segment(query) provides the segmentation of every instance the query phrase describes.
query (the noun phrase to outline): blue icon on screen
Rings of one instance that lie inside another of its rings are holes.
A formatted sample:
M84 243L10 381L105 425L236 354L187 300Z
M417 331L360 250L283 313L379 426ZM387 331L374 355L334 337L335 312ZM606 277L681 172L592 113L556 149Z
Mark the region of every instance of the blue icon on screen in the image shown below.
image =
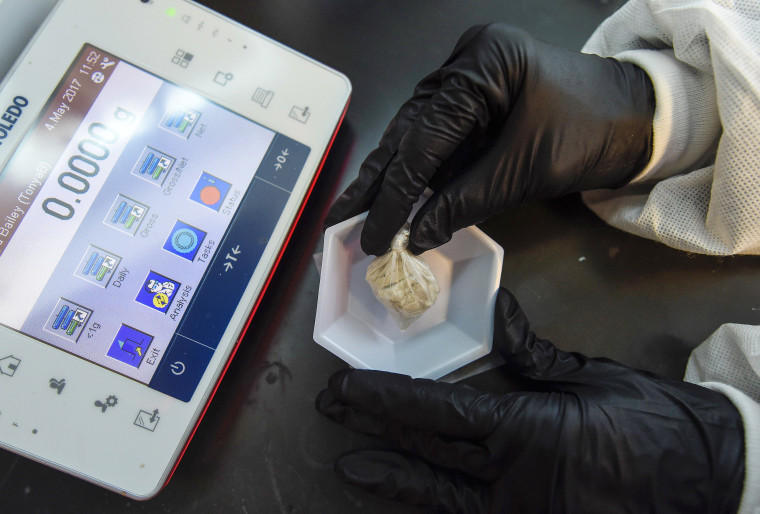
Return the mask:
M209 173L203 172L190 196L190 199L213 210L218 211L231 186L229 183L211 175Z
M161 119L159 126L164 129L174 134L187 139L192 132L200 117L200 112L180 104L172 104L165 112Z
M89 317L92 313L91 310L60 297L45 326L46 331L73 342L77 341Z
M107 353L108 356L134 367L138 369L147 351L154 337L126 325L122 324Z
M180 287L180 283L150 270L135 300L140 303L163 313L167 312L171 303Z
M206 235L206 232L191 226L181 221L177 221L163 247L167 251L191 261L193 261Z
M165 179L175 162L175 158L169 155L150 147L145 147L135 164L131 173L157 185L162 185Z
M97 247L90 245L84 255L77 268L76 275L90 282L103 288L107 287L118 266L121 261L121 257Z
M148 210L148 206L134 200L123 195L119 194L110 209L104 221L106 224L131 235L136 233Z

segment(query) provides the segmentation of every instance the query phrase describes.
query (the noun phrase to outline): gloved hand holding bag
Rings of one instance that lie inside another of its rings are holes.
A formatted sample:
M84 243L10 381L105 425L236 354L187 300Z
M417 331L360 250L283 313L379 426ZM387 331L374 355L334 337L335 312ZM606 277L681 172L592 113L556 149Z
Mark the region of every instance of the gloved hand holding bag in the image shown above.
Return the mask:
M445 64L418 83L412 98L403 105L389 125L378 146L361 165L358 178L337 198L324 223L327 227L369 210L360 241L366 254L380 255L387 251L393 237L406 222L416 201L428 186L435 191L411 221L409 249L415 255L445 243L456 230L482 221L513 205L579 191L623 186L645 167L651 155L652 129L655 99L651 81L644 71L633 64L572 51L538 41L523 31L503 24L474 27L464 34Z

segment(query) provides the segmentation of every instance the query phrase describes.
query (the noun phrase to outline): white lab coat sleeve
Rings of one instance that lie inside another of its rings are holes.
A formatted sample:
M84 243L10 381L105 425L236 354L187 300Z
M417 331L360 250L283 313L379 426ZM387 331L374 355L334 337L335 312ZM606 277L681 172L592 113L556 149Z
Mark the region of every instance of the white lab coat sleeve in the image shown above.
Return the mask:
M583 51L635 63L647 72L653 83L656 102L652 159L630 186L620 189L585 192L583 198L588 206L611 225L689 252L719 255L760 254L760 159L756 151L760 146L760 2L720 0L631 0L602 24L584 46Z
M757 378L760 373L760 326L752 326L733 324L727 324L722 326L691 354L687 367L685 380L714 390L727 396L737 408L742 416L745 433L745 485L739 512L758 512L760 508L760 423L760 382Z
M760 69L760 3L755 0L631 0L596 29L582 51L631 62L643 68L652 80L656 101L651 162L627 186L616 190L601 190L582 193L584 202L608 224L684 251L716 255L751 254L760 255ZM745 432L745 480L740 512L760 512L760 326L724 325L691 354L685 379L723 393L732 401L742 416Z

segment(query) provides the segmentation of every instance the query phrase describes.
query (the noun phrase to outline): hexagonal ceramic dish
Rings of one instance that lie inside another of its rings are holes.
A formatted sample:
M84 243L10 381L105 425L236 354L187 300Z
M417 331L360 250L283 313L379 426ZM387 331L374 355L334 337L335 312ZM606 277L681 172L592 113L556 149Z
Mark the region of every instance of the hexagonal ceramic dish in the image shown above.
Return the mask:
M325 234L320 283L314 335L315 341L355 368L373 369L406 374L418 378L437 379L489 353L492 343L494 301L500 283L503 249L475 226L456 232L451 241L438 248L424 253L422 257L432 269L440 285L440 292L435 304L408 328L402 331L385 308L375 297L365 279L366 268L374 258L363 253L359 240L366 213L329 228Z

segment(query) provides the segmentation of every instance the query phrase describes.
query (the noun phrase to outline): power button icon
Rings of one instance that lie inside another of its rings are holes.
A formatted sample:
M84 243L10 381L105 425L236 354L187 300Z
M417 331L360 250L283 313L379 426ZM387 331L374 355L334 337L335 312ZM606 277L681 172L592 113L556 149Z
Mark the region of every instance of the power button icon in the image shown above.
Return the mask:
M185 365L181 361L177 361L170 365L171 371L173 374L178 376L183 374L185 371Z

